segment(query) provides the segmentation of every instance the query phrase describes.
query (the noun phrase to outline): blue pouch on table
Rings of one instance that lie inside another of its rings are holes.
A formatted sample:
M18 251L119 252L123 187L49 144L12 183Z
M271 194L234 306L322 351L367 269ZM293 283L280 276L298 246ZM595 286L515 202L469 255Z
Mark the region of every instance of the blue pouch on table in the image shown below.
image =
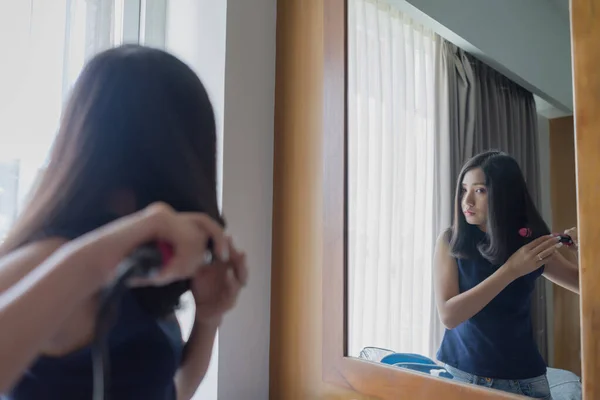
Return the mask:
M430 375L444 378L453 379L453 376L442 366L434 364L415 363L405 362L393 364L396 367L408 369L414 371L425 373Z
M410 353L393 353L382 358L381 363L393 365L400 363L414 363L432 365L437 365L436 362L429 358L422 355Z

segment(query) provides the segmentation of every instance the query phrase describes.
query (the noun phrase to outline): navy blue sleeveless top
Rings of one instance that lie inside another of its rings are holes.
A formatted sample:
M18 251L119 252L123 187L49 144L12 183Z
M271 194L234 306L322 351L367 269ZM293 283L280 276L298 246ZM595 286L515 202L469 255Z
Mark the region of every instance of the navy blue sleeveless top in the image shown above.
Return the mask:
M175 317L163 319L157 319L145 311L139 304L131 292L126 292L122 299L117 319L109 335L110 363L110 400L130 400L134 399L155 400L176 400L174 376L180 365L184 343L182 338L179 324ZM40 356L29 369L9 394L0 397L3 400L77 400L92 399L93 383L91 347L85 347L61 357ZM70 239L80 235L71 232L63 233L54 232L43 236L58 236Z
M438 360L465 372L481 377L498 379L521 380L540 376L546 374L546 365L538 349L534 339L531 314L531 297L536 280L543 272L543 267L512 282L478 313L452 330L446 330L437 356ZM458 259L459 285L460 293L466 292L492 275L499 267L491 264L481 256L474 259Z

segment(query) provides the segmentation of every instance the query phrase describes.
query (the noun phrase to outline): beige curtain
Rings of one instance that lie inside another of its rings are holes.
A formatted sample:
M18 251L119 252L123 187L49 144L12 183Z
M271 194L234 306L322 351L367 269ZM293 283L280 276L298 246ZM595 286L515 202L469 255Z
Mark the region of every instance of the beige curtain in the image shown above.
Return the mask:
M521 167L536 205L540 208L540 182L537 116L534 99L532 94L487 65L445 40L443 46L442 68L447 73L448 87L450 127L450 179L454 183L462 166L469 158L478 153L490 149L497 149L509 153L517 160ZM539 349L543 357L547 360L547 326L546 294L544 280L538 279L533 296L533 327Z

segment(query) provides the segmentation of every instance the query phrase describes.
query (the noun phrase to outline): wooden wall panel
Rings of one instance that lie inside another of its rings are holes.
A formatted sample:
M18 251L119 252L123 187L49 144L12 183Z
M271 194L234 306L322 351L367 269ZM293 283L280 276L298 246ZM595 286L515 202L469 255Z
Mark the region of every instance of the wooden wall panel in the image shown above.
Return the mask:
M323 208L322 172L324 31L324 0L278 0L277 5L277 44L275 114L273 225L270 360L270 398L274 400L348 399L365 400L370 398L322 382L322 226Z
M574 134L573 117L565 117L550 120L550 171L553 232L560 232L577 225L577 209ZM554 337L554 367L569 370L581 376L581 361L580 357L581 341L579 296L557 285L553 285ZM564 251L569 254L569 249Z
M580 248L581 315L582 325L582 356L584 400L600 399L600 312L600 147L600 46L598 41L600 37L600 0L571 0L571 21L574 87L576 159L578 213Z

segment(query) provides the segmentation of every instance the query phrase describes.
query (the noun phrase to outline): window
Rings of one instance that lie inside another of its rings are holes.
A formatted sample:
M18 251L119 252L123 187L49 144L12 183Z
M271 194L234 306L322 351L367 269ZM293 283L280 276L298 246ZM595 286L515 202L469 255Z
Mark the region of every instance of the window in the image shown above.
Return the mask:
M144 6L146 2L141 0L21 0L17 1L0 0L0 25L2 29L0 45L3 50L3 61L0 65L0 237L6 235L32 185L43 166L57 129L63 104L85 62L98 52L119 44L144 42L145 36L151 37L154 42L161 44L150 29L159 17L165 20L164 12L161 17L155 12L147 19ZM164 21L158 33L164 36ZM140 20L148 23L141 30Z

